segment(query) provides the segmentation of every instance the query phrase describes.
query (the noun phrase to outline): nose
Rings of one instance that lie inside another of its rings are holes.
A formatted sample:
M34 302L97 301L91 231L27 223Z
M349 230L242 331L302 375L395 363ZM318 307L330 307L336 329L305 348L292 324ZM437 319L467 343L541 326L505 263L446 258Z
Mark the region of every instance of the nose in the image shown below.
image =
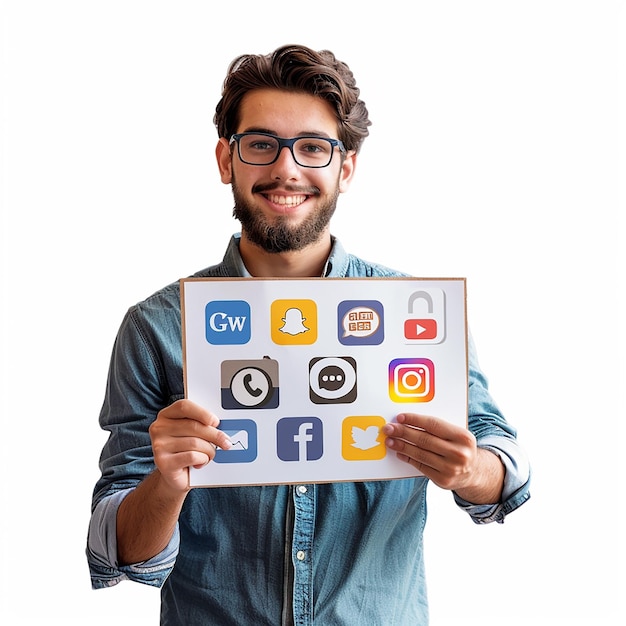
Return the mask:
M296 162L290 149L286 145L281 149L276 161L271 165L272 169L271 174L272 178L276 180L289 180L298 179L300 176L300 168Z

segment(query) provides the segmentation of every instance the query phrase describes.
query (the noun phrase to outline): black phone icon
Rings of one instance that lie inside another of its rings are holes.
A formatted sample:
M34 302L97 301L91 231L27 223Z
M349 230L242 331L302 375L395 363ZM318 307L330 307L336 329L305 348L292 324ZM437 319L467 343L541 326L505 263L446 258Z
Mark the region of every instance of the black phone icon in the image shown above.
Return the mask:
M253 397L259 397L264 391L260 388L253 388L251 384L252 380L252 376L250 373L246 373L243 378L243 385L248 394Z
M221 367L221 387L222 407L226 409L260 409L277 408L279 400L278 395L278 362L268 357L263 359L249 360L235 360L223 361Z

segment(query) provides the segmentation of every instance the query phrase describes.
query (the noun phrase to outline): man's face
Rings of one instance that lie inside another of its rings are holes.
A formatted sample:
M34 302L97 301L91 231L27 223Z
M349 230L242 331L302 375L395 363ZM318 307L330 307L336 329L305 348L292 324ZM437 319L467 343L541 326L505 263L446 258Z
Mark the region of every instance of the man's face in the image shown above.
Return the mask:
M335 148L331 164L324 168L309 168L298 166L288 148L283 148L275 162L267 166L248 165L239 159L236 147L230 155L227 139L221 139L216 150L223 183L231 183L235 202L234 215L241 222L243 236L268 252L282 252L299 250L329 234L329 222L334 212L339 193L347 190L354 168L356 155L349 153L346 158ZM237 132L264 132L287 138L303 135L312 135L337 139L337 122L332 107L322 99L306 94L267 89L258 89L247 94L241 103L240 122Z

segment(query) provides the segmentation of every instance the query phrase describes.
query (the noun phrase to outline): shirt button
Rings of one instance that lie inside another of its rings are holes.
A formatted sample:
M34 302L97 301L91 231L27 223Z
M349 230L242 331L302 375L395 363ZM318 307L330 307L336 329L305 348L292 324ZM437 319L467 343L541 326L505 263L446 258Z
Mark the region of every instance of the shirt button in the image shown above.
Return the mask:
M297 489L300 494L305 494L307 491L307 487L304 485L299 485Z
M306 555L305 551L299 550L296 554L296 558L300 561L301 561L305 560L306 556Z

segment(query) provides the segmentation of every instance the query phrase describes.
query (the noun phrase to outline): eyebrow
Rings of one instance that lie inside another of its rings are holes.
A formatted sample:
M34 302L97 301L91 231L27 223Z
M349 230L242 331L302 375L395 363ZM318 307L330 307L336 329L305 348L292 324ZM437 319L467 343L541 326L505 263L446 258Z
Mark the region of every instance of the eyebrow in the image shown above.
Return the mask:
M309 131L302 131L294 136L299 137L306 137L308 136L317 137L332 138L328 133L314 130ZM243 130L242 132L263 133L279 136L274 130L262 127L250 127Z

